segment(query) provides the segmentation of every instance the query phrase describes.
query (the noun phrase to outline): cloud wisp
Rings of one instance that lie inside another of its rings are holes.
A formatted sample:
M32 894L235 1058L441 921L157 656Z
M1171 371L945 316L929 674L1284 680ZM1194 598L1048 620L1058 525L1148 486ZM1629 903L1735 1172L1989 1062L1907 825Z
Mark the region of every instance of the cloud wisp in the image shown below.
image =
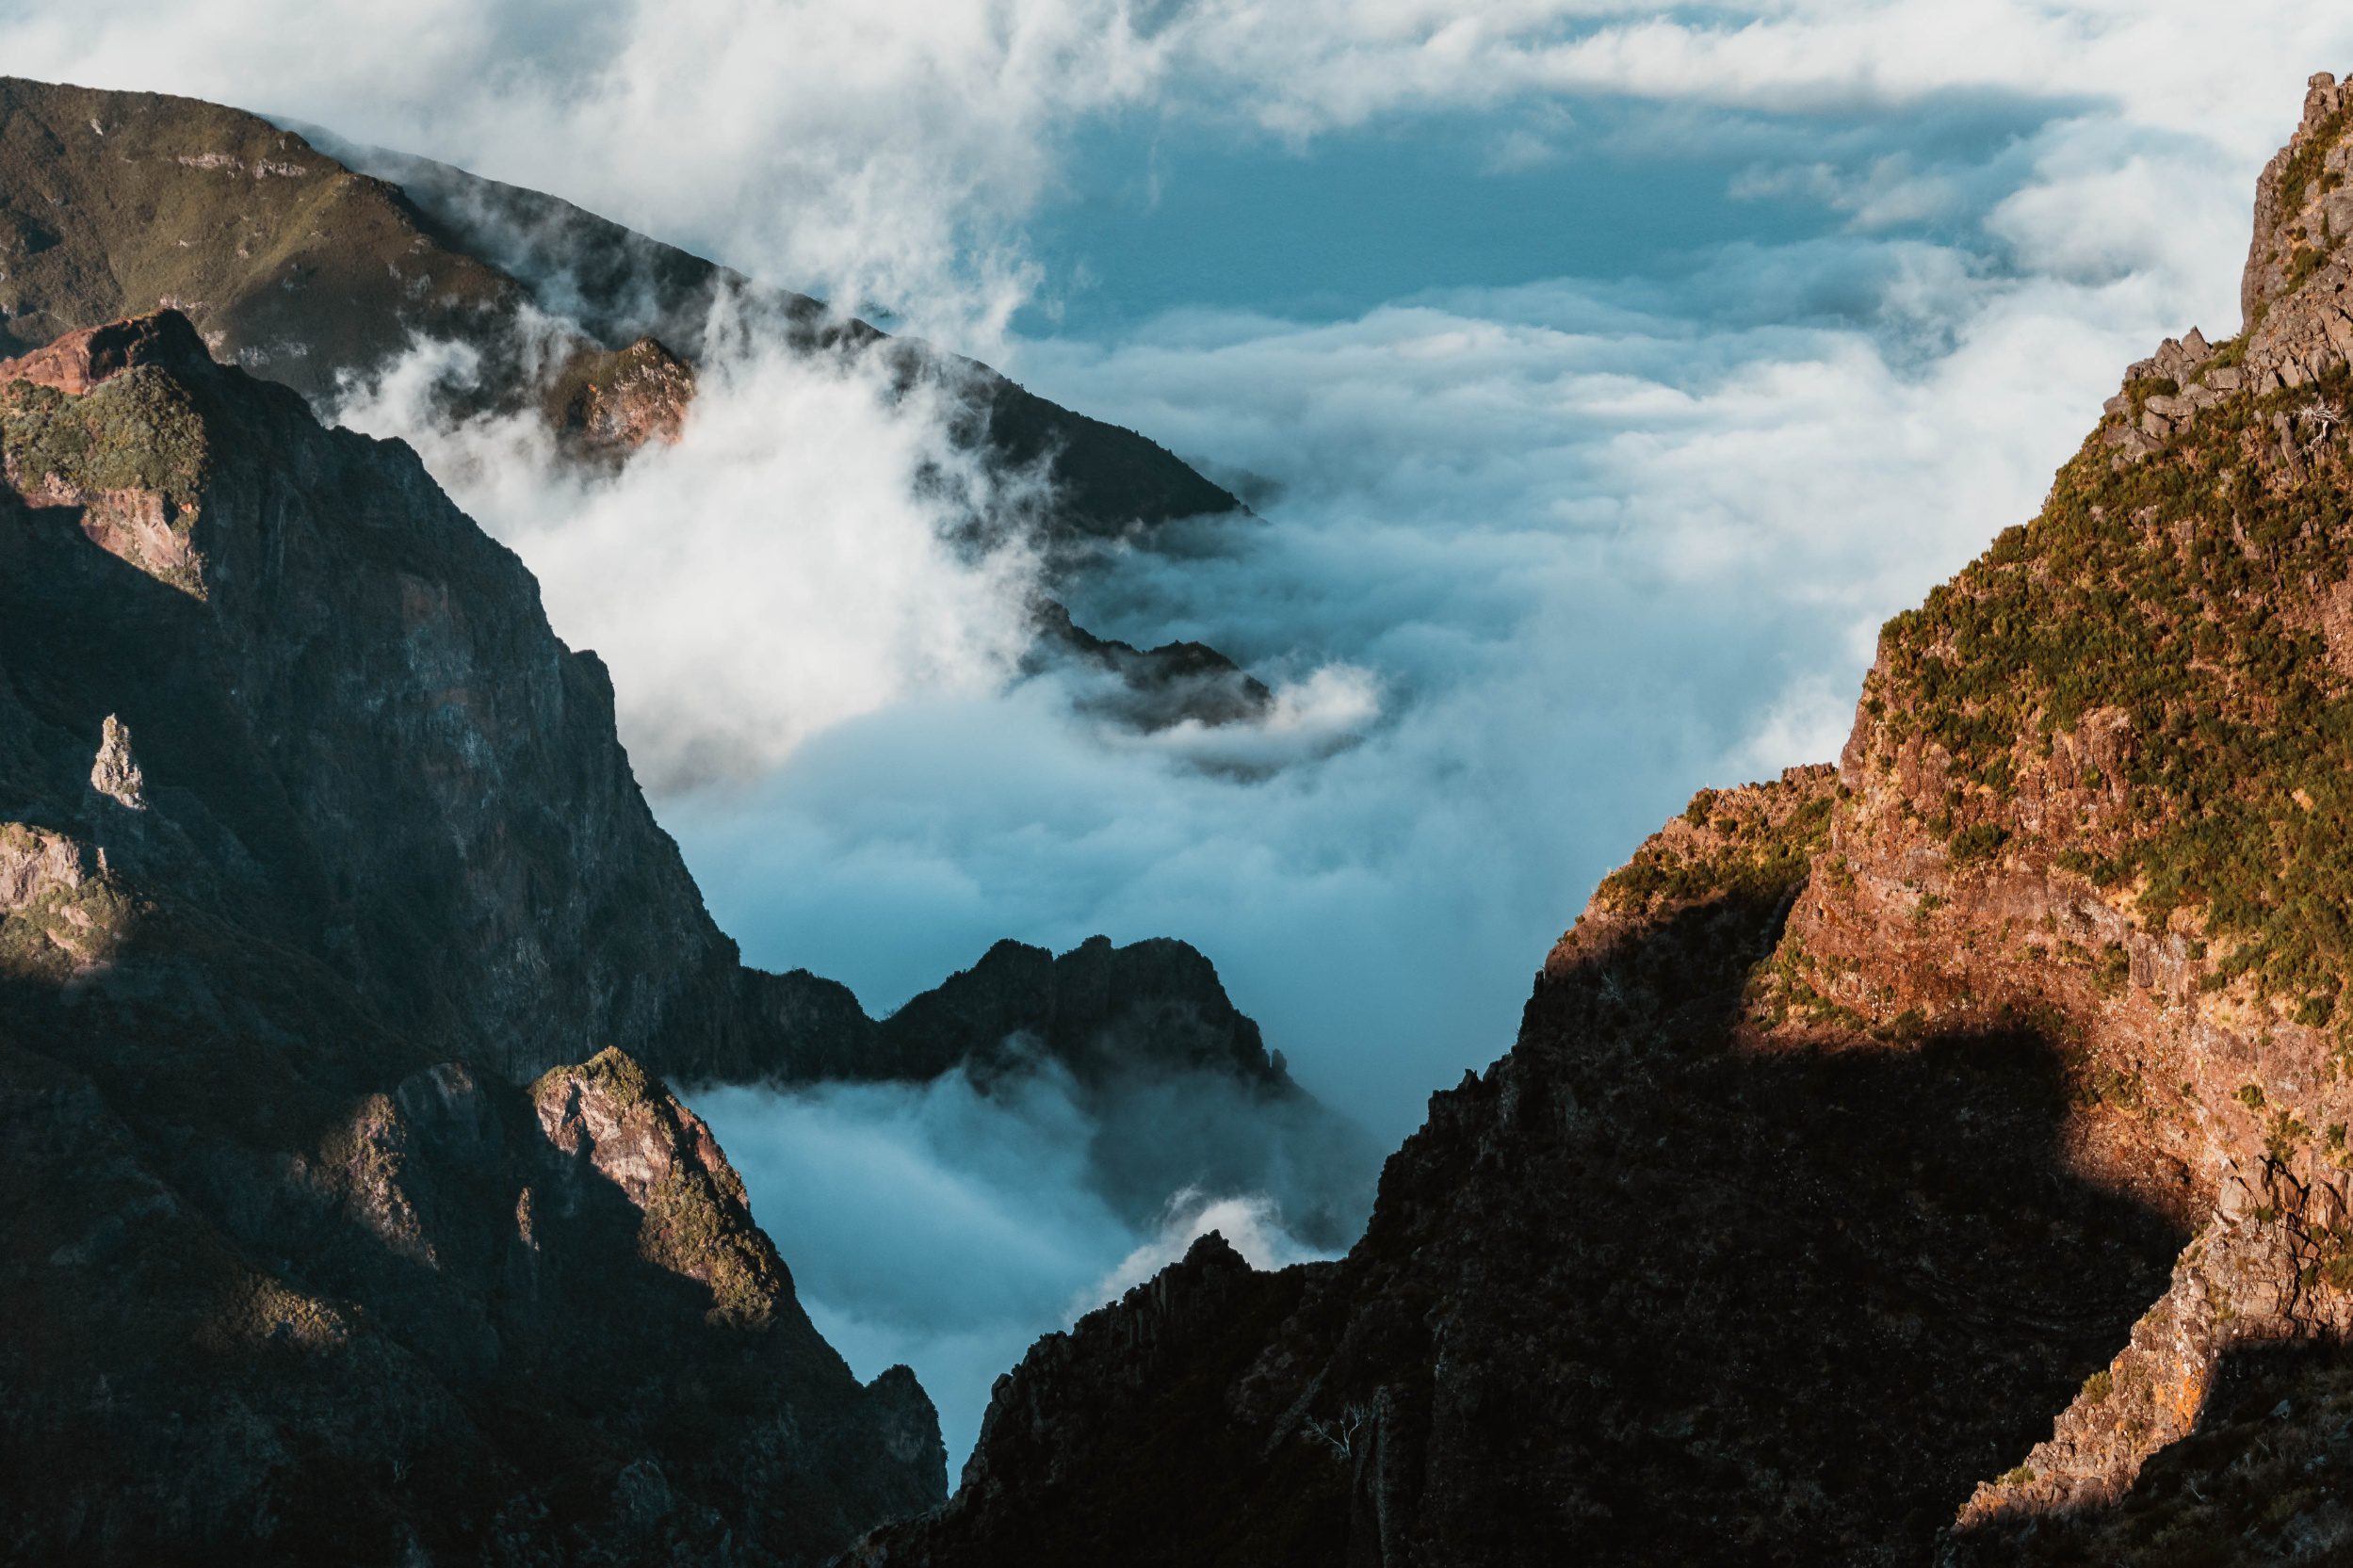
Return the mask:
M980 1085L957 1072L922 1085L834 1085L787 1092L732 1087L690 1092L746 1180L755 1216L789 1262L802 1301L821 1331L865 1378L899 1361L912 1366L939 1408L951 1460L959 1463L974 1439L992 1384L1041 1334L1063 1328L1176 1260L1194 1237L1215 1228L1257 1268L1278 1268L1334 1254L1368 1203L1369 1147L1301 1144L1281 1107L1206 1075L1166 1079L1105 1095L1084 1091L1049 1062Z
M874 356L799 354L775 338L752 336L741 351L710 357L678 444L648 445L617 473L598 472L563 458L538 410L461 419L443 412L442 390L471 376L473 354L461 346L422 344L375 381L349 390L335 417L355 429L409 440L456 501L524 557L539 579L551 619L574 645L596 649L616 671L621 727L641 779L654 792L760 776L822 730L915 693L986 693L1011 680L1029 643L1037 561L1015 521L1036 504L1036 477L991 470L950 440L938 389L897 387Z
M1661 105L1702 137L1711 115L1888 115L1959 94L2103 105L2097 117L2209 140L2241 161L2264 155L2301 74L2347 46L2347 24L2329 8L2275 0L2233 8L2005 0L1794 0L1678 15L1629 0L1520 0L1470 14L1436 0L1367 6L1344 0L986 0L967 7L892 0L854 7L794 0L760 8L629 0L427 0L398 8L265 0L198 8L154 0L97 0L67 13L24 6L0 15L0 43L14 71L89 85L183 91L325 124L352 138L435 156L510 182L550 190L757 274L861 308L877 301L914 327L985 355L1042 282L1022 227L1061 188L1070 147L1108 116L1143 115L1225 124L1297 145L1425 113L1494 116L1504 166L1530 167L1579 150L1556 105L1598 99Z

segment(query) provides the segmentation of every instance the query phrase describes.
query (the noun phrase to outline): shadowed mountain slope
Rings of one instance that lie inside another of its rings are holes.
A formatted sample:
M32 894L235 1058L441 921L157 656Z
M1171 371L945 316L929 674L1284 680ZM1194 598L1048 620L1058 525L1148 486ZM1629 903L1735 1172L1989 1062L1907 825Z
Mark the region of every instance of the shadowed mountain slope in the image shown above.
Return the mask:
M630 777L602 666L553 637L522 564L451 506L406 446L322 427L293 391L215 363L185 316L171 311L76 332L0 366L0 1553L27 1560L395 1561L479 1554L512 1562L819 1561L868 1527L939 1499L945 1463L931 1403L902 1367L862 1386L813 1329L724 1156L662 1079L802 1081L1016 1072L1043 1059L1103 1092L1195 1075L1288 1107L1275 1138L1306 1137L1332 1119L1287 1079L1200 955L1178 943L1088 944L1062 958L1007 943L911 1011L877 1024L833 982L742 968Z
M734 973L627 777L599 671L553 639L520 565L448 507L405 448L320 428L293 393L213 364L185 318L170 314L79 334L0 371L0 1556L26 1562L386 1562L479 1557L520 1563L819 1560L865 1528L939 1496L945 1462L931 1404L903 1367L862 1386L811 1326L736 1176L700 1123L633 1059L580 1042L627 1021L654 1046L703 1017L676 981L643 987L620 942Z
M953 440L1003 470L1045 477L1043 510L1025 520L1063 570L1078 570L1089 552L1181 518L1244 511L1235 497L1141 434L1057 407L977 363L830 313L819 300L764 284L543 194L485 180L433 161L332 143L369 171L362 173L303 136L240 110L167 95L102 91L0 76L0 354L27 351L69 331L169 308L188 315L215 354L330 408L349 388L369 384L420 341L462 344L478 356L470 378L438 385L450 417L537 410L573 461L610 470L649 442L676 442L697 394L697 367L723 349L709 337L716 310L737 334L764 333L811 355L878 356L901 394L920 383L940 394ZM1034 667L1070 660L1091 670L1115 650L1123 697L1093 708L1113 721L1150 730L1189 717L1210 725L1261 718L1270 703L1263 688L1207 649L1125 650L1073 630L1059 604L1042 602Z
M1109 538L1186 517L1241 511L1241 501L1144 436L1051 404L981 364L918 342L895 340L856 318L833 317L817 299L771 286L624 227L553 196L475 175L433 160L328 139L331 149L352 167L395 183L452 251L484 259L527 285L543 307L577 319L609 347L651 335L694 362L704 358L713 306L721 299L787 324L810 348L886 345L902 378L937 377L969 389L971 422L965 433L1014 467L1049 461L1057 526L1079 537Z

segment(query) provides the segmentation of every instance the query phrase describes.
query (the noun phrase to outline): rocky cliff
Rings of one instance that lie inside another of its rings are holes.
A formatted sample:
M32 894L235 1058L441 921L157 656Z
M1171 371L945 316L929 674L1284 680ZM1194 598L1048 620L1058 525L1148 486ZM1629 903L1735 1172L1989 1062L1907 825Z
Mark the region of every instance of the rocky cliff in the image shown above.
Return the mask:
M1259 1079L1272 1075L1254 1026L1234 1011L1207 960L1177 943L1091 946L1055 965L1042 950L1005 944L958 994L988 994L989 1028L974 1029L971 1007L923 999L878 1026L842 987L807 974L744 970L641 797L612 730L610 684L593 655L568 652L546 628L528 573L447 503L407 448L323 428L291 394L214 364L184 317L168 313L78 332L0 368L0 461L18 503L123 566L122 606L59 622L57 581L75 557L42 558L0 583L0 644L20 682L63 682L104 670L121 689L93 685L51 735L8 737L0 747L78 781L108 714L126 724L146 768L154 812L209 851L200 873L281 940L333 966L391 1026L434 1050L522 1078L615 1043L671 1079L792 1082L822 1077L931 1077L1024 1032L1076 1066L1115 1036L1169 1070L1204 1061ZM1054 974L1096 976L1058 1001ZM933 1014L956 1022L952 1039L917 1026Z
M582 1043L611 1026L655 1047L714 1025L738 974L628 779L600 671L547 632L527 573L448 506L405 449L320 428L295 394L214 364L184 317L169 314L79 332L0 374L0 1555L16 1561L809 1561L944 1491L944 1459L931 1405L902 1367L862 1386L811 1327L735 1175L701 1124L634 1059Z
M74 334L53 348L0 366L0 451L18 520L1 595L0 647L12 684L47 721L13 731L0 746L24 778L85 786L100 722L112 713L128 728L147 780L148 809L126 818L137 836L106 848L124 864L181 849L209 900L337 972L388 1026L434 1052L526 1077L610 1043L644 1052L660 1072L677 1073L743 1030L735 950L712 927L672 844L652 822L612 732L610 687L593 655L571 654L547 631L528 573L450 506L406 448L323 428L292 393L214 364L184 317L170 314Z
M2353 1550L2345 1329L2353 1323L2353 1008L2346 824L2353 821L2353 148L2346 89L2318 77L2294 139L2261 177L2243 334L2216 347L2194 331L2135 366L2037 517L1886 630L1840 765L1697 798L1606 882L1544 965L1512 1053L1433 1101L1428 1123L1389 1160L1365 1238L1341 1262L1255 1276L1212 1246L1033 1351L999 1387L959 1493L941 1512L873 1536L849 1560L880 1565L1122 1560L1212 1563L2341 1561Z

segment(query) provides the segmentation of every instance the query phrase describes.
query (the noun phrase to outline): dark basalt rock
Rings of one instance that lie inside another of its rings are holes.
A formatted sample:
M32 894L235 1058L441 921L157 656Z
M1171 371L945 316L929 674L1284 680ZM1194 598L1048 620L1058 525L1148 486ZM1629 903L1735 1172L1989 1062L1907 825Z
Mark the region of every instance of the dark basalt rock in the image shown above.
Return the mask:
M210 363L185 320L170 315L106 326L0 367L0 1558L25 1562L811 1562L945 1491L944 1457L930 1405L903 1369L863 1388L809 1323L734 1173L700 1123L631 1057L586 1043L609 1030L658 1048L731 1027L746 983L628 779L601 672L551 637L522 567L446 504L405 448L320 428L294 394ZM153 515L180 554L124 522Z
M812 1561L943 1495L945 1463L930 1402L902 1368L862 1389L809 1324L722 1154L661 1080L910 1079L1055 1067L1092 1091L1201 1074L1316 1118L1199 954L1178 943L1087 944L1062 957L1007 943L933 994L878 1024L833 981L743 969L632 782L602 664L553 638L523 566L452 508L404 446L322 428L294 393L211 361L188 322L170 313L85 330L0 366L0 1304L15 1328L0 1365L0 1552L25 1560L138 1561L175 1550L256 1561L395 1560L483 1549L512 1562Z
M1210 726L1262 720L1273 708L1274 695L1266 686L1215 649L1196 641L1171 642L1147 649L1097 637L1074 623L1066 607L1048 600L1037 608L1038 640L1027 661L1034 672L1065 661L1090 672L1112 677L1116 683L1079 698L1081 709L1146 735L1189 722Z
M891 1064L895 1075L924 1079L961 1066L985 1074L1013 1067L1038 1052L1070 1069L1083 1082L1099 1083L1125 1075L1207 1072L1272 1089L1289 1081L1263 1044L1258 1026L1233 1007L1208 959L1183 942L1155 938L1118 948L1099 935L1057 958L1045 949L1010 941L998 943L973 967L910 1001L878 1026L878 1060Z
M214 353L324 405L377 376L418 339L462 342L479 353L479 384L443 389L452 414L537 410L567 456L591 469L613 470L646 445L676 442L690 415L715 304L814 355L878 355L901 391L925 383L958 410L953 434L1008 468L1048 474L1052 501L1036 522L1058 560L1190 517L1245 511L1236 498L1144 437L1054 406L981 364L831 314L818 299L771 287L544 194L479 178L446 165L279 128L244 112L190 100L0 78L0 215L21 217L16 246L0 227L0 355L124 317L189 319ZM1122 678L1095 705L1114 720L1148 731L1184 719L1215 725L1260 717L1267 690L1208 647L1188 643L1142 652L1091 638L1050 606L1038 658L1077 655ZM579 323L542 342L548 319Z

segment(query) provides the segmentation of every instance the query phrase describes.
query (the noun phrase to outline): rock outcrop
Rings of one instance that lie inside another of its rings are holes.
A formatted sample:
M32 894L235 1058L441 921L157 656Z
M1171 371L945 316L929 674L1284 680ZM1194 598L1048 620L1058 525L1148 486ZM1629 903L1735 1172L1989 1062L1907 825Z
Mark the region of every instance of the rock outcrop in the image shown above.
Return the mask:
M1513 1052L1433 1102L1429 1123L1389 1160L1366 1237L1342 1262L1247 1277L1193 1262L1038 1350L1001 1385L959 1494L941 1512L871 1537L849 1560L893 1564L1124 1560L1247 1563L2341 1561L2353 1545L2346 1334L2353 1329L2353 931L2343 916L2353 807L2353 473L2347 94L2317 77L2294 140L2263 174L2242 335L2217 347L2194 331L2134 370L2037 516L1886 629L1840 765L1735 791L1704 791L1609 881L1545 963ZM1154 1347L1151 1393L1125 1382L1129 1347ZM1212 1314L1170 1309L1207 1289Z
M1031 669L1047 669L1061 661L1098 678L1099 687L1079 697L1081 709L1148 735L1189 722L1209 726L1263 720L1274 707L1272 690L1217 650L1197 641L1168 642L1148 649L1097 637L1074 623L1065 606L1047 600L1037 612L1038 639L1029 656Z
M321 427L294 393L213 361L187 319L171 313L82 330L0 370L0 1115L11 1131L0 1170L0 1303L24 1330L0 1357L0 1511L13 1558L135 1561L164 1544L256 1560L405 1560L493 1543L507 1560L807 1562L943 1495L945 1463L930 1402L901 1368L862 1388L810 1325L723 1156L662 1082L978 1077L1048 1068L1104 1096L1195 1075L1281 1107L1301 1137L1323 1125L1198 953L1177 942L1088 943L1064 955L1002 943L971 970L880 1022L833 981L741 967L631 780L601 665L553 638L523 566L450 506L406 447Z
M41 352L0 364L0 460L28 520L0 597L10 621L0 644L30 681L79 657L118 673L135 692L117 712L90 707L55 736L56 768L80 748L79 779L113 781L113 798L154 794L156 832L235 845L203 872L271 913L281 937L335 966L393 1026L441 1052L523 1078L615 1043L673 1080L776 1082L936 1075L1021 1032L1078 1067L1118 1038L1173 1069L1197 1056L1245 1075L1269 1075L1255 1026L1233 1010L1207 961L1180 944L1093 945L1056 966L1043 950L1005 944L958 994L989 993L993 1038L968 1005L924 1000L877 1025L843 988L809 975L751 972L708 918L673 845L650 816L612 732L610 685L593 655L568 653L546 629L528 573L447 503L406 448L321 428L297 398L212 363L186 320L169 314L73 333ZM58 525L126 568L123 615L149 629L81 651L35 634L56 619L57 582L86 573ZM1051 976L1077 966L1103 971L1088 1002L1058 997ZM122 518L159 517L170 550ZM954 1038L917 1026L935 1015Z
M450 506L406 448L322 428L292 394L211 363L185 319L171 315L86 333L0 370L0 448L13 492L0 593L0 655L43 721L11 736L5 751L28 775L89 783L115 766L95 752L104 722L136 735L149 822L141 834L97 840L122 866L193 846L195 875L284 942L335 969L392 1027L440 1054L523 1077L617 1043L669 1075L696 1068L749 1026L734 947L711 925L673 847L651 820L612 732L610 687L593 655L570 654L547 631L528 573ZM120 521L140 513L166 519L171 552Z
M945 1463L931 1405L902 1367L863 1387L815 1331L708 1132L636 1059L591 1042L621 1035L650 1049L731 1026L748 984L629 782L600 671L554 640L522 567L447 505L405 448L321 428L294 394L213 364L185 319L169 315L82 331L0 368L0 1556L13 1561L809 1562L945 1492ZM162 555L122 516L160 516L186 550Z
M1154 938L1119 948L1099 935L1062 955L1011 941L998 943L971 968L911 1000L877 1026L876 1060L889 1064L895 1076L921 1080L962 1066L986 1075L1039 1053L1067 1068L1081 1080L1098 1083L1123 1075L1206 1072L1271 1089L1290 1086L1279 1059L1266 1050L1258 1025L1234 1008L1209 960L1185 943Z

